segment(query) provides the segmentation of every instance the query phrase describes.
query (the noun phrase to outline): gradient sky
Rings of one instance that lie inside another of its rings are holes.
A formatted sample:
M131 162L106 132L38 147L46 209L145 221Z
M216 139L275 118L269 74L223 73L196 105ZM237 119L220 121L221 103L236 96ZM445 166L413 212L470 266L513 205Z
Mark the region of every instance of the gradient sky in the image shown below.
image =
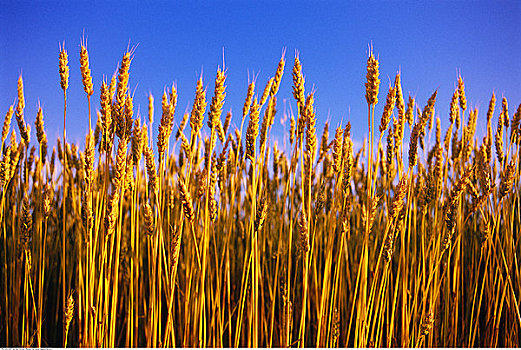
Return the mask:
M26 102L25 120L33 127L39 100L43 107L46 130L52 145L62 132L63 103L58 74L59 43L64 42L69 54L70 74L67 132L68 140L81 143L88 127L87 100L83 89L79 67L79 46L84 33L87 40L95 92L93 106L99 109L99 87L104 76L110 79L127 47L136 47L130 71L130 90L135 91L134 107L147 115L147 95L150 91L156 98L154 134L160 117L160 100L164 88L176 82L179 96L175 122L179 122L185 109L192 104L197 79L202 72L208 91L207 101L211 99L216 69L224 60L227 68L227 96L223 111L233 110L233 124L240 126L241 112L249 77L256 75L259 95L268 78L274 74L281 53L285 48L287 62L278 97L278 118L283 116L284 98L296 110L291 91L291 72L295 51L299 51L306 82L306 91L316 88L317 129L320 134L326 120L330 120L330 139L338 123L352 121L354 139L359 143L367 133L367 108L364 88L368 47L371 42L380 61L381 85L377 115L379 121L388 87L397 71L401 70L404 95L413 94L422 108L433 91L439 89L436 112L442 119L443 133L448 125L449 103L459 71L464 78L469 106L479 107L478 134L485 129L486 111L492 91L508 98L511 114L521 101L521 1L493 1L409 1L335 2L329 1L303 2L250 1L202 2L154 2L150 1L94 2L5 1L0 0L0 120L16 97L16 85L19 74L23 74ZM280 139L283 129L277 121L273 136Z

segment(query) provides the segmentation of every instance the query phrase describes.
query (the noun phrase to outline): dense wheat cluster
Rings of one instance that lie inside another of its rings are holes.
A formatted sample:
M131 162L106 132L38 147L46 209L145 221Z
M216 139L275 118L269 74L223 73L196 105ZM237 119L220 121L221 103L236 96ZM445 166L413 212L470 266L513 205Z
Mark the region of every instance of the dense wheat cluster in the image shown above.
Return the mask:
M64 132L50 151L44 123L45 111L40 108L36 117L24 115L25 102L22 76L18 81L16 103L7 109L2 130L0 165L0 224L1 241L0 346L169 347L403 346L407 347L460 346L521 346L520 192L519 179L521 105L511 111L505 97L498 108L493 93L486 114L486 133L477 137L478 111L467 102L463 78L458 78L450 106L437 107L437 90L424 102L403 94L399 73L379 101L379 61L371 52L367 62L366 93L369 136L360 149L354 148L350 123L336 126L331 140L328 122L318 136L313 91L306 91L303 69L297 54L291 65L283 54L266 85L253 81L245 87L246 96L241 115L226 113L226 69L218 68L214 81L196 81L193 108L182 116L177 110L177 86L166 89L158 107L150 95L147 119L136 114L129 79L134 52L125 52L116 73L107 81L92 81L87 45L81 45L79 68L83 86L69 86L69 60L64 46L57 55L56 89L63 91ZM89 124L83 147L66 141L67 91L84 88L89 105ZM283 116L291 121L289 134L279 141L271 136L272 125L279 117L277 96L282 76L291 67L295 115ZM440 117L448 120L448 130L442 130ZM152 128L158 128L157 138L150 137Z

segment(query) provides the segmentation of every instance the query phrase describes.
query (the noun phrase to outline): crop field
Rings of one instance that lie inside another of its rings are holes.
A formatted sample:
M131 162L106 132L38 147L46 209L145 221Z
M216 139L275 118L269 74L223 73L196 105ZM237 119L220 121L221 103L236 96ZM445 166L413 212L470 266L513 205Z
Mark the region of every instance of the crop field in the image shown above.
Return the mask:
M0 140L0 346L68 347L521 347L520 195L521 107L493 93L484 111L469 107L463 77L457 77L448 115L436 102L437 90L425 102L403 94L400 72L387 87L380 83L379 60L369 51L366 77L359 77L366 90L367 114L355 117L367 120L367 138L356 148L349 120L338 126L316 121L314 90L305 87L305 74L297 53L273 63L272 78L265 82L251 80L244 88L244 106L235 106L237 113L223 112L227 95L227 67L219 67L209 80L194 81L193 106L184 114L177 109L177 86L169 84L162 96L149 96L149 106L141 106L143 118L136 111L129 76L135 51L124 52L116 72L104 81L92 81L87 47L82 42L79 62L70 64L65 46L56 55L55 88L63 93L63 129L56 140L48 140L42 107L35 116L26 115L23 76L19 77L13 105L7 107ZM67 99L70 89L84 89L90 123L81 145L68 142L67 131L71 127ZM283 74L292 75L293 95L277 97ZM280 140L272 135L275 120L286 117L290 127ZM82 85L69 86L69 66L81 69ZM294 112L283 115L280 100L288 98Z

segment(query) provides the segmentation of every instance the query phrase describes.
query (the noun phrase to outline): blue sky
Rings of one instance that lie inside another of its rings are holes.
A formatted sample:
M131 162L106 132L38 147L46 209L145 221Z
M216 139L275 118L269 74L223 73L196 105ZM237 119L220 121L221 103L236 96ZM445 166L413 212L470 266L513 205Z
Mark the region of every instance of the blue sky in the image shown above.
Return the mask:
M367 107L364 95L366 61L370 42L380 61L381 85L377 115L379 120L390 80L401 69L404 95L414 95L422 108L434 89L439 89L436 112L442 119L443 132L448 124L449 101L459 72L464 77L469 105L479 107L478 134L485 128L485 114L492 91L508 98L511 114L521 101L521 2L440 1L424 2L419 1L291 2L283 1L169 2L135 1L97 2L2 1L0 5L0 109L1 120L16 97L16 84L19 73L23 73L26 99L25 120L34 126L38 102L43 106L46 129L52 145L62 131L62 93L59 86L58 65L59 43L64 42L69 53L70 75L67 132L69 141L82 142L88 126L87 101L81 82L79 66L79 46L84 33L87 40L94 85L94 109L99 108L99 87L104 75L110 79L127 47L135 47L135 56L131 66L130 89L135 92L134 107L147 115L147 95L150 91L156 99L155 134L160 110L160 97L165 87L176 83L179 95L175 121L179 121L194 97L196 80L202 72L210 101L217 66L222 65L223 53L227 70L227 95L224 110L232 109L234 125L240 125L240 117L249 76L257 75L258 93L274 73L282 51L286 49L287 64L278 97L278 117L282 117L285 98L293 107L291 72L295 50L299 51L306 82L306 91L316 88L317 130L321 132L325 121L330 120L330 138L339 122L352 121L354 140L361 141L367 132ZM283 137L280 125L272 132L275 139Z

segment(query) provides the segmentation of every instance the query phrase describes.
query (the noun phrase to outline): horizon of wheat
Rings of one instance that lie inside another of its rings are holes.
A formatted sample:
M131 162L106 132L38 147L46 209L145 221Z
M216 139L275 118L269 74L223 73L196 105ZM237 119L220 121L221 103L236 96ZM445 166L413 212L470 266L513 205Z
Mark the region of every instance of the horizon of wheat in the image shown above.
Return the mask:
M519 347L521 343L520 207L521 105L509 112L505 96L493 131L496 98L493 92L487 112L486 132L481 141L475 136L479 109L469 109L463 79L460 75L450 104L449 127L442 136L440 113L435 113L437 89L421 107L413 96L403 97L400 72L389 86L378 129L375 123L380 85L378 59L370 51L365 82L369 134L359 150L354 149L350 123L336 126L331 140L327 121L318 140L313 91L306 91L302 65L297 51L292 69L295 115L284 116L292 125L281 141L270 136L277 113L277 96L286 65L285 50L262 91L254 80L248 83L240 128L233 128L231 111L222 116L226 98L226 70L219 66L210 96L201 77L197 82L192 110L176 116L177 90L174 84L162 94L157 140L152 139L155 104L150 94L147 121L136 115L129 80L134 50L124 52L118 70L109 81L93 82L86 43L80 45L80 68L88 105L89 124L83 149L66 139L67 93L69 73L67 50L60 45L58 83L63 91L64 134L49 153L42 107L35 118L36 139L31 139L31 126L26 122L23 77L18 78L16 104L8 108L3 124L0 160L0 223L1 227L0 346L151 347L438 347ZM14 113L18 130L10 125Z

